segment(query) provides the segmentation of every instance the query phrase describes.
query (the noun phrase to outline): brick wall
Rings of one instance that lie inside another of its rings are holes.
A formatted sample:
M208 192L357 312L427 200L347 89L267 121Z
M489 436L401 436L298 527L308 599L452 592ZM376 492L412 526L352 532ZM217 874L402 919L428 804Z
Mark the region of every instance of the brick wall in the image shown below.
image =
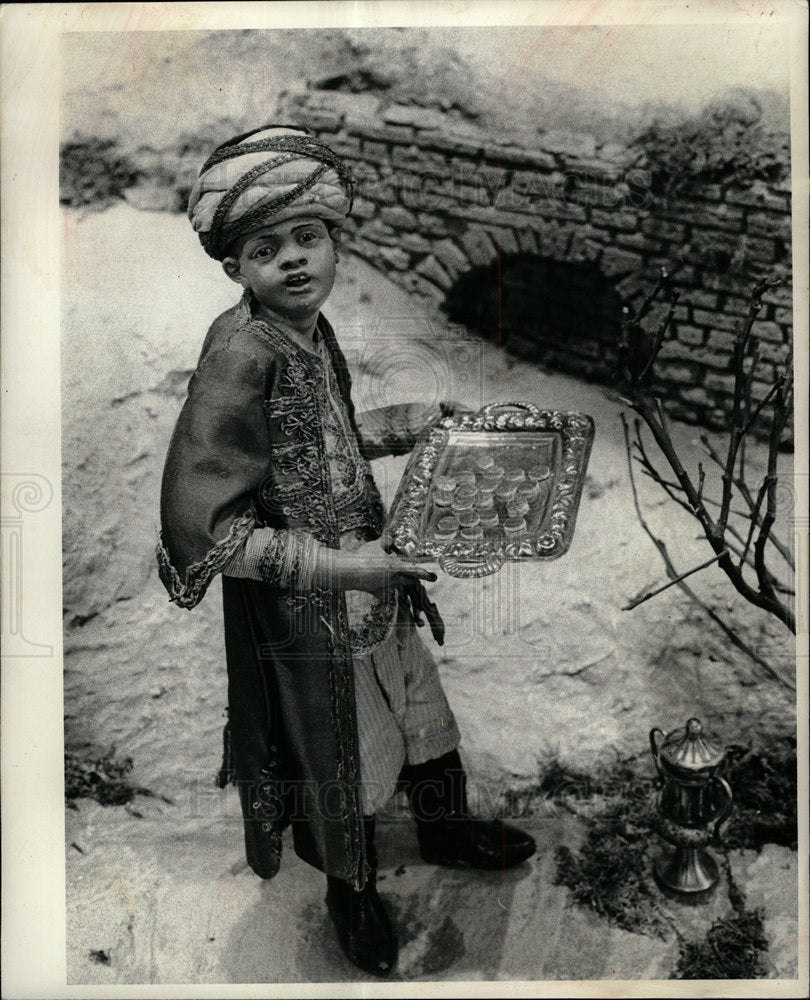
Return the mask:
M278 120L306 125L349 161L359 183L346 239L352 250L431 305L451 309L454 303L485 298L507 276L512 301L520 303L522 281L526 302L515 310L508 329L484 331L521 355L558 365L587 377L608 379L615 345L614 305L634 304L655 279L658 267L683 260L676 282L682 291L671 336L660 355L658 390L675 416L710 426L721 424L733 387L730 363L733 330L746 311L749 291L763 275L790 276L790 192L788 186L757 183L746 189L709 183L668 200L652 197L645 174L627 166L628 152L620 145L598 144L588 135L553 132L485 132L430 109L388 104L374 95L308 90L282 95ZM763 393L792 348L792 294L789 283L768 294L754 332L760 339L760 363L754 391ZM589 313L582 306L596 295L599 305ZM570 317L560 300L567 293L571 303Z

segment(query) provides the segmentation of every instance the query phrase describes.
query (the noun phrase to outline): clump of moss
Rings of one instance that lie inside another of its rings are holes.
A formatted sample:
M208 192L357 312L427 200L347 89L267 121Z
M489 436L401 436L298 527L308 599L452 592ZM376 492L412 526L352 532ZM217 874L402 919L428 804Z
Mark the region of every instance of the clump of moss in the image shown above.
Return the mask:
M124 192L136 183L139 173L128 157L119 149L116 142L94 138L63 143L60 153L60 202L71 207L86 207L105 208L124 197Z
M65 797L70 806L76 798L90 798L104 806L123 805L132 801L136 795L159 798L168 803L170 800L156 794L150 790L130 783L129 778L133 768L133 760L129 757L121 759L116 757L115 750L111 749L102 755L88 759L71 752L65 752Z
M557 799L567 794L581 795L584 790L587 795L593 782L592 778L581 772L571 770L554 757L544 768L539 781L527 787L516 789L507 789L503 796L503 815L514 818L532 814L535 803Z
M576 854L566 847L558 848L555 884L567 886L576 902L589 908L605 919L627 931L663 938L669 928L657 900L650 876L651 813L640 802L626 813L609 819L597 818L592 821L581 848Z
M685 980L706 979L748 979L763 978L767 973L764 958L769 946L764 934L761 911L739 910L714 922L703 940L681 944L678 964L672 978Z
M756 180L774 182L789 177L789 141L787 133L775 133L764 127L762 109L759 99L752 92L740 91L714 100L696 116L673 124L656 121L633 140L632 148L640 154L636 165L650 171L652 193L666 196L675 195L695 184L722 183L748 187Z
M523 817L534 814L537 803L561 805L570 811L580 814L579 803L586 807L584 811L590 815L594 810L605 815L626 811L629 803L638 803L647 801L652 785L652 780L639 775L627 762L618 762L606 767L598 767L590 774L572 769L554 758L543 766L539 780L528 786L515 789L507 789L503 795L503 815L510 817Z
M780 752L763 753L755 752L750 748L736 745L729 748L726 776L734 796L734 808L732 815L721 836L725 847L733 849L746 848L760 850L765 843L773 843L797 849L798 830L797 813L797 762L795 741L791 746Z

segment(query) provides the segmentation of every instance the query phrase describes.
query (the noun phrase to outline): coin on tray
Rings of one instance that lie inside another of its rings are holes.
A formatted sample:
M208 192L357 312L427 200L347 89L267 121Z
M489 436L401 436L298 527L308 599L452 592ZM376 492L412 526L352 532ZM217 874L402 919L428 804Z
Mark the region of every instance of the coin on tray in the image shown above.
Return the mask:
M524 533L526 529L526 525L525 518L521 516L513 516L509 515L504 519L503 524L505 535L510 538L518 537Z
M490 529L498 526L499 522L499 513L494 508L486 511L479 511L480 525L483 529Z
M462 529L472 527L480 523L480 514L473 510L461 511L457 516L458 523Z
M516 496L522 499L531 500L539 494L540 490L539 484L535 481L531 479L517 486Z
M445 516L438 520L434 534L435 541L449 541L455 538L457 534L459 525L458 520L453 516Z
M528 474L530 479L531 479L538 483L546 479L550 476L550 469L549 465L539 464L528 470Z
M504 474L503 481L507 484L516 486L525 480L526 476L524 469L518 467L507 470Z
M529 505L528 501L522 498L516 498L507 504L507 513L509 517L524 516L529 510Z

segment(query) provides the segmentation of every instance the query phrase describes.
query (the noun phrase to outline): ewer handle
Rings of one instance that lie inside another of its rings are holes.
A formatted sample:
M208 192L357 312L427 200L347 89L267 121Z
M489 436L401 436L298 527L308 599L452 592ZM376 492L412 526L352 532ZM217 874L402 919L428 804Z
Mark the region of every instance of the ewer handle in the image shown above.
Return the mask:
M660 748L656 740L656 734L660 734L661 738L665 738L665 734L659 727L655 727L650 730L649 734L651 749L651 753L659 776L664 780L665 776L660 764Z
M715 776L712 781L719 785L722 789L725 801L720 814L714 822L714 833L715 839L719 840L720 830L721 825L729 818L733 805L733 793L727 781L723 777Z

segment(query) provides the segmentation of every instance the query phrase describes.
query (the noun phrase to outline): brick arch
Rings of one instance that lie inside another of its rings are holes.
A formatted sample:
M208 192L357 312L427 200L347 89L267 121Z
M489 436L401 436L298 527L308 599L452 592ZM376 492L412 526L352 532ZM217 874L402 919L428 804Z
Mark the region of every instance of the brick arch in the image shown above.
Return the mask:
M459 324L506 349L513 354L555 370L579 375L590 380L610 383L615 375L622 303L613 283L592 262L550 258L533 253L513 253L499 256L488 265L477 266L460 274L446 294L443 309L450 321Z
M671 200L652 197L643 174L627 167L628 151L587 135L533 130L493 134L430 109L390 104L375 95L306 90L282 96L278 120L297 121L321 137L348 160L357 178L356 199L346 232L349 248L410 292L438 309L463 276L527 254L551 264L586 268L611 284L619 302L634 302L653 281L660 266L685 259L677 278L681 293L670 340L661 354L659 390L676 416L710 425L723 422L734 386L730 371L733 330L745 314L751 287L767 273L788 277L791 238L789 185L756 183L746 189L709 183ZM754 392L766 390L792 350L792 296L789 284L769 292L756 326L761 358ZM567 367L586 375L593 366L585 355Z

